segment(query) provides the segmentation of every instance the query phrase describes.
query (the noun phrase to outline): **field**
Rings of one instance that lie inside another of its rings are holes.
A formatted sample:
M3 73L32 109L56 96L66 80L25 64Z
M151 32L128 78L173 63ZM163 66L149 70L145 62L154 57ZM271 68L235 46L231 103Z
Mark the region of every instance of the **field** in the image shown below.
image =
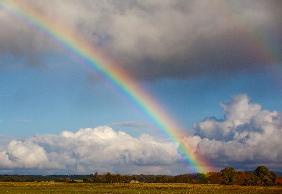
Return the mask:
M141 193L148 194L170 194L174 193L201 194L267 194L282 194L282 187L248 187L234 186L212 185L203 185L181 184L95 184L73 183L55 183L46 182L42 183L0 183L0 193L3 194L7 193L12 194L78 194L137 194Z

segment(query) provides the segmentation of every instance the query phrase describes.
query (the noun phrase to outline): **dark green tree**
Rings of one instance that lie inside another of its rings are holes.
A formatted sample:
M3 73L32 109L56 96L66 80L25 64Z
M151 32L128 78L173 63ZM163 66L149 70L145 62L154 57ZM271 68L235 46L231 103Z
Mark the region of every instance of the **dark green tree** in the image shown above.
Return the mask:
M263 166L259 166L255 169L254 173L258 179L258 184L261 185L267 186L274 185L275 183L276 176L275 173L271 172L267 167Z
M231 167L227 167L220 171L221 173L221 175L223 179L223 184L230 185L235 183L235 179L236 173L235 169Z

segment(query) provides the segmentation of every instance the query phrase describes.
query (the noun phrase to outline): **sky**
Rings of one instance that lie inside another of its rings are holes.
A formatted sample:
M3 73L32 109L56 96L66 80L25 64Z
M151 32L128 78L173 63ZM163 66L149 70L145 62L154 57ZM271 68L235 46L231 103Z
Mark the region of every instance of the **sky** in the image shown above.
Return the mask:
M152 0L115 1L93 0L53 0L49 2L30 0L15 0L64 26L84 39L93 47L133 77L139 85L153 97L182 129L183 138L193 149L194 153L200 153L216 170L230 165L242 170L252 170L258 165L266 164L272 169L278 171L282 168L282 145L280 141L282 134L282 30L281 15L282 3L278 0L238 0L190 1ZM91 66L91 61L82 57L26 18L0 2L0 173L39 174L88 174L94 172L173 174L183 173L183 169L187 172L194 172L193 166L183 158L178 146L157 124L151 116L147 114L125 93L108 79Z

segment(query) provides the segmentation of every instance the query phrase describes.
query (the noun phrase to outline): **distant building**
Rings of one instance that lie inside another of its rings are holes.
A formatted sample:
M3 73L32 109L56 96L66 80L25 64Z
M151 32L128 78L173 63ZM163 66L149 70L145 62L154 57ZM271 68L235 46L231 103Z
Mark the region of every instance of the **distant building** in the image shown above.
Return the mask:
M131 180L130 183L133 184L140 183L138 180Z

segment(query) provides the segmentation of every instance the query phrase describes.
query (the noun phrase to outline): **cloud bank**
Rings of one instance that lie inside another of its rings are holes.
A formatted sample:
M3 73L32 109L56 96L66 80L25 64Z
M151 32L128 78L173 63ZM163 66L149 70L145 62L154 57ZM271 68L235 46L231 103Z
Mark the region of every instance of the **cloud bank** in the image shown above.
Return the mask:
M282 5L281 0L233 0L229 1L225 0L204 1L190 0L125 0L117 2L112 0L53 0L49 2L38 0L22 0L44 15L59 23L63 24L84 38L92 45L104 51L106 55L121 62L120 65L138 77L144 79L154 79L166 77L188 78L209 73L249 70L257 70L273 63L281 63L282 43L281 35L282 31L281 13ZM34 59L39 57L45 52L49 52L59 47L52 38L48 37L37 29L28 25L26 21L13 16L0 7L0 54L10 53ZM269 60L269 55L265 56L264 50L275 52L277 56ZM263 41L267 42L268 48L263 48Z
M281 141L282 133L282 117L280 113L273 111L264 110L259 104L252 103L247 95L240 95L235 97L229 102L222 105L225 114L223 119L207 118L201 122L195 125L196 135L192 137L186 137L186 141L192 145L197 152L199 152L211 161L217 166L226 166L230 165L244 168L253 167L260 164L264 164L276 169L282 168L282 145Z
M177 163L180 158L175 144L158 140L148 135L143 135L139 137L133 137L126 133L121 131L115 131L109 127L98 127L93 129L91 128L81 129L75 132L65 131L58 135L48 135L38 136L23 140L13 140L5 148L0 151L0 169L38 169L45 173L49 170L56 172L55 170L66 173L90 173L96 171L103 172L112 171L110 172L137 173L141 172L154 173L162 172L173 173L166 170L167 166Z
M57 135L45 135L37 136L21 140L12 140L5 144L0 145L0 171L8 170L25 173L29 170L36 170L41 173L90 173L95 171L104 172L108 171L122 173L168 174L183 173L183 169L189 169L189 165L183 159L178 149L178 145L173 142L163 140L145 134L138 137L134 137L124 132L114 130L109 127L102 127L81 129L75 132L65 131ZM248 96L244 95L239 95L234 97L228 102L221 104L224 111L224 116L221 120L211 117L206 119L194 125L195 135L183 137L187 143L191 145L193 151L201 154L215 167L220 168L231 165L237 168L250 170L261 164L266 165L275 170L281 169L282 165L282 145L281 141L282 133L282 117L280 113L275 111L264 110L261 105L251 102Z

